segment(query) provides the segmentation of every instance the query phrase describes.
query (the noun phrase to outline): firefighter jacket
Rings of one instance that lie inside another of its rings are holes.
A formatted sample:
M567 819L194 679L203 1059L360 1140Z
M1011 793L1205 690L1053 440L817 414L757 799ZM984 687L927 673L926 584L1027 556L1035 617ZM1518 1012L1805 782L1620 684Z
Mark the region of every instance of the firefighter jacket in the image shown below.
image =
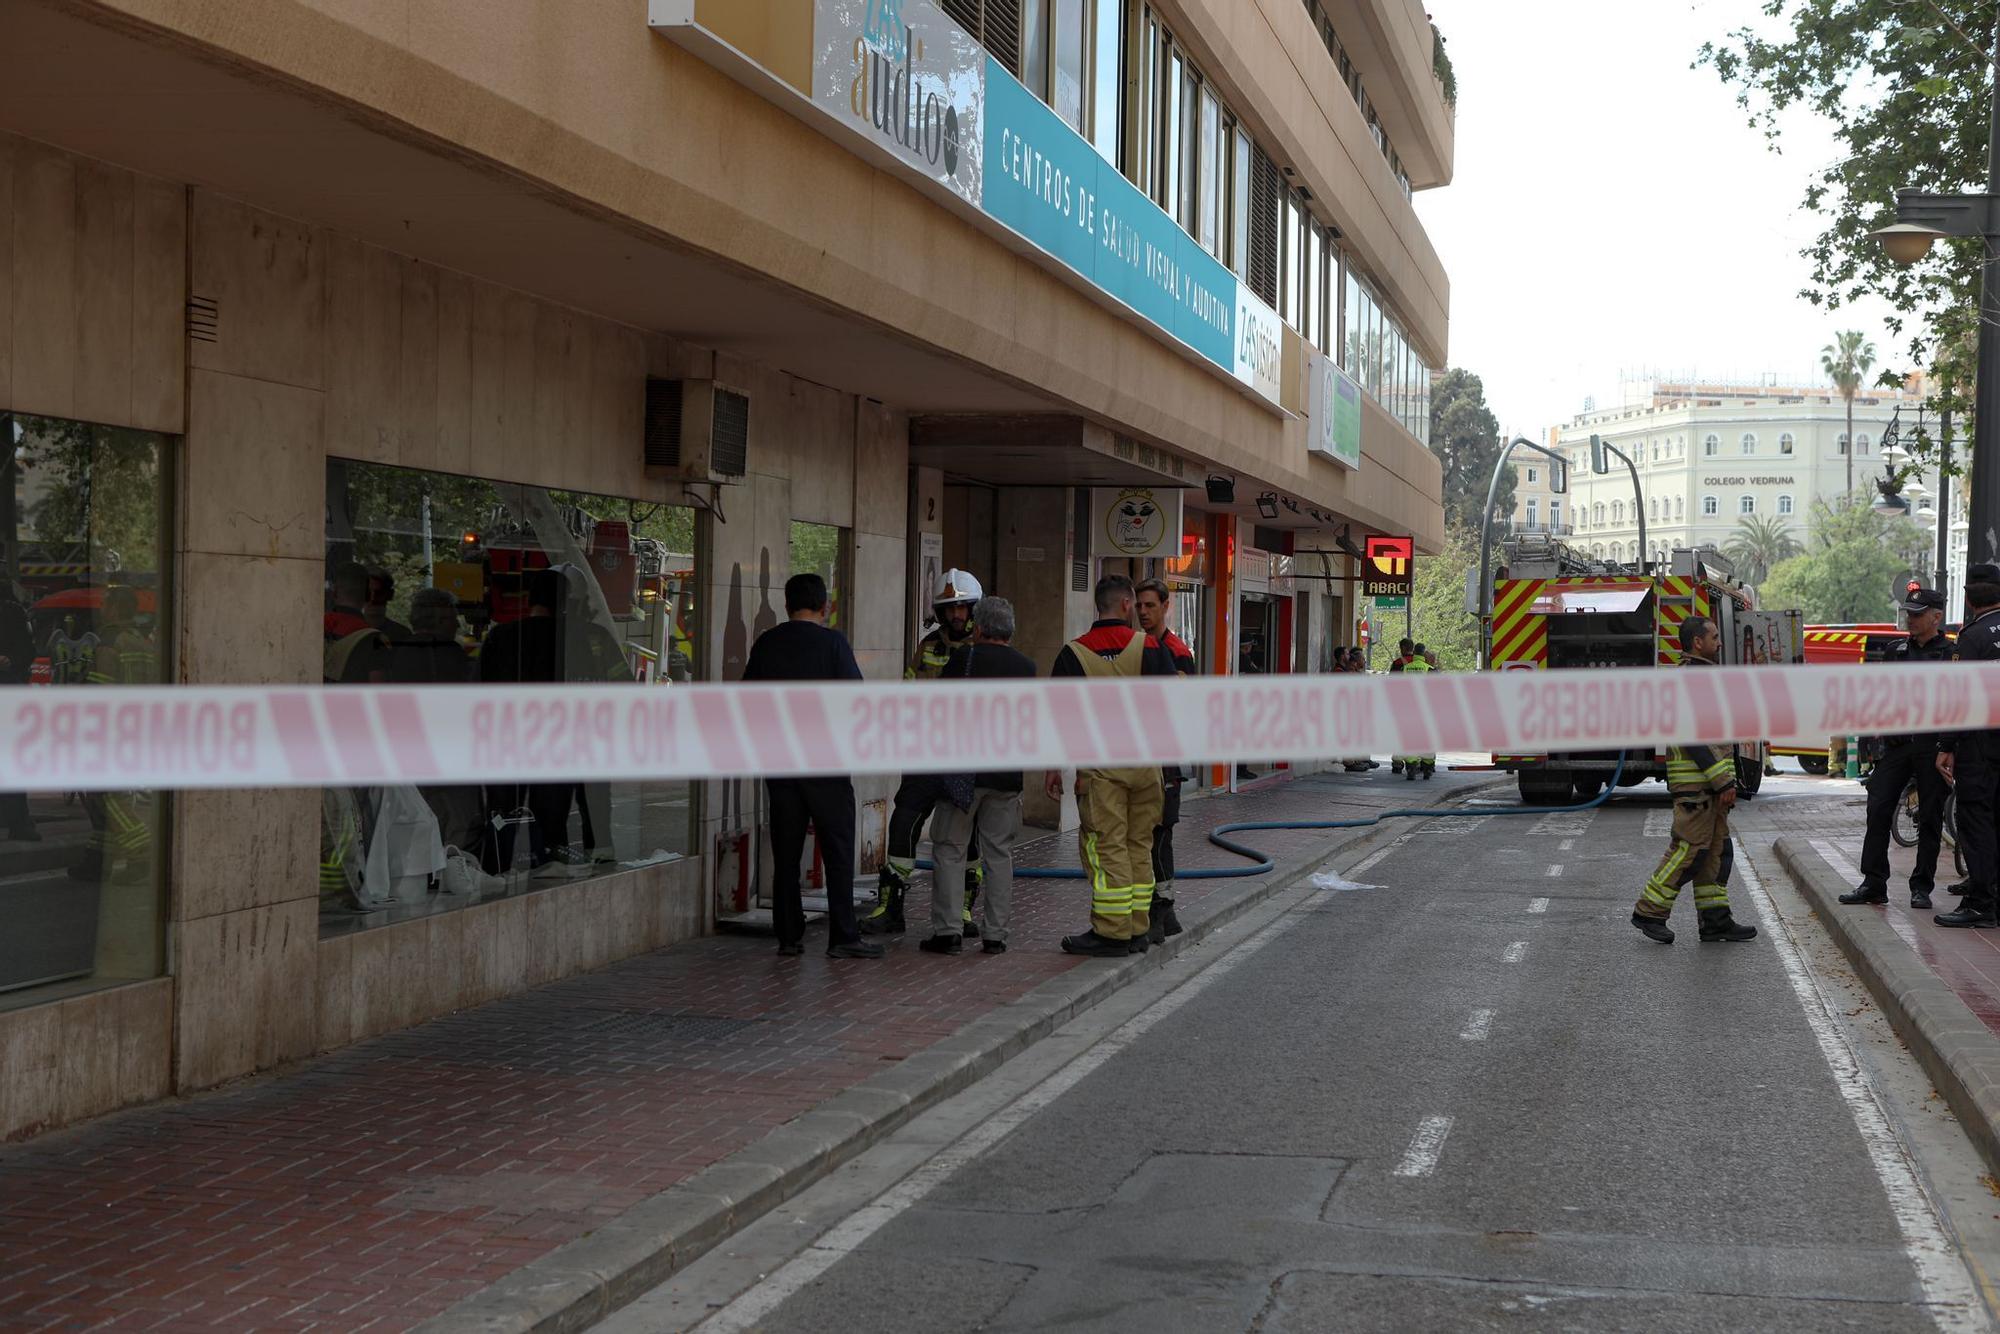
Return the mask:
M1667 780L1670 791L1705 790L1720 792L1735 787L1735 748L1731 746L1717 747L1696 743L1669 747ZM1682 669L1699 669L1715 665L1707 660L1689 654L1683 656Z
M2000 609L1987 609L1967 624L1958 632L1955 656L1960 661L2000 661ZM1937 741L1938 751L1950 753L1966 751L1991 759L2000 757L2000 731L1982 730L1940 734Z
M941 677L954 652L971 641L973 626L969 621L963 639L954 640L943 625L937 626L921 640L905 673L905 680L934 680Z

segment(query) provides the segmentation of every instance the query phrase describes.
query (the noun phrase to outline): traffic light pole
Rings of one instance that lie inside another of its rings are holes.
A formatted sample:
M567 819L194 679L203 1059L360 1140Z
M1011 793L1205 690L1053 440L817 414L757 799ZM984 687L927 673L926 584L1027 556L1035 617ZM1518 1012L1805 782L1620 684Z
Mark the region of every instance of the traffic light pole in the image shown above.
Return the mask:
M1504 446L1495 464L1482 514L1480 549L1479 603L1481 620L1479 666L1482 671L1490 667L1493 594L1491 571L1492 518L1499 485L1510 456L1517 447L1525 447L1552 460L1551 494L1566 495L1568 462L1564 455L1518 436Z

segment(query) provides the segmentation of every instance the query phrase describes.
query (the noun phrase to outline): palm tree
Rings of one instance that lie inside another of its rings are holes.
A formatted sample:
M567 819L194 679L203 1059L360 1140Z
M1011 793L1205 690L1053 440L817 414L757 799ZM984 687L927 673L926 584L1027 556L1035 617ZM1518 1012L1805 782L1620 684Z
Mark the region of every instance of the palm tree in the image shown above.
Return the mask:
M1761 585L1773 567L1782 561L1802 553L1803 547L1781 519L1773 516L1755 515L1742 517L1724 547L1724 553L1736 564L1739 576L1753 587Z
M1875 359L1875 347L1858 331L1844 331L1836 334L1836 341L1822 349L1822 367L1842 396L1846 409L1846 494L1851 498L1854 488L1853 460L1854 456L1853 405L1855 397Z

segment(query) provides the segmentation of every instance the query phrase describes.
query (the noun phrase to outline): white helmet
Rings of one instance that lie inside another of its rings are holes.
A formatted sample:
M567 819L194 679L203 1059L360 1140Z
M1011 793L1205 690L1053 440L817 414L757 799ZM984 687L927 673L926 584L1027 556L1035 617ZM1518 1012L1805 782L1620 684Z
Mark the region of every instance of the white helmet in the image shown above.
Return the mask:
M932 602L933 606L970 605L979 601L984 595L979 581L972 575L955 567L944 571L939 579Z

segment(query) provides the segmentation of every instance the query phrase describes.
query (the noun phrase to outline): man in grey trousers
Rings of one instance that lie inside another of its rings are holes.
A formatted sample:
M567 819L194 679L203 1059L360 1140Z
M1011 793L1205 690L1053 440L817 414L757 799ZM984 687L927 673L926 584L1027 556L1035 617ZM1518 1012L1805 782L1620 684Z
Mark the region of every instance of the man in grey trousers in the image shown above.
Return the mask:
M982 950L988 954L1006 951L1013 874L1013 850L1021 829L1023 776L1020 771L973 774L970 806L961 810L949 797L939 802L932 818L931 838L935 864L930 936L919 945L926 952L949 954L962 953L964 889L968 848L976 832L986 871L980 898ZM938 679L941 686L986 679L1033 678L1038 674L1032 661L1009 645L1015 630L1015 612L1006 598L988 596L975 605L972 620L976 628L973 642L956 650Z

